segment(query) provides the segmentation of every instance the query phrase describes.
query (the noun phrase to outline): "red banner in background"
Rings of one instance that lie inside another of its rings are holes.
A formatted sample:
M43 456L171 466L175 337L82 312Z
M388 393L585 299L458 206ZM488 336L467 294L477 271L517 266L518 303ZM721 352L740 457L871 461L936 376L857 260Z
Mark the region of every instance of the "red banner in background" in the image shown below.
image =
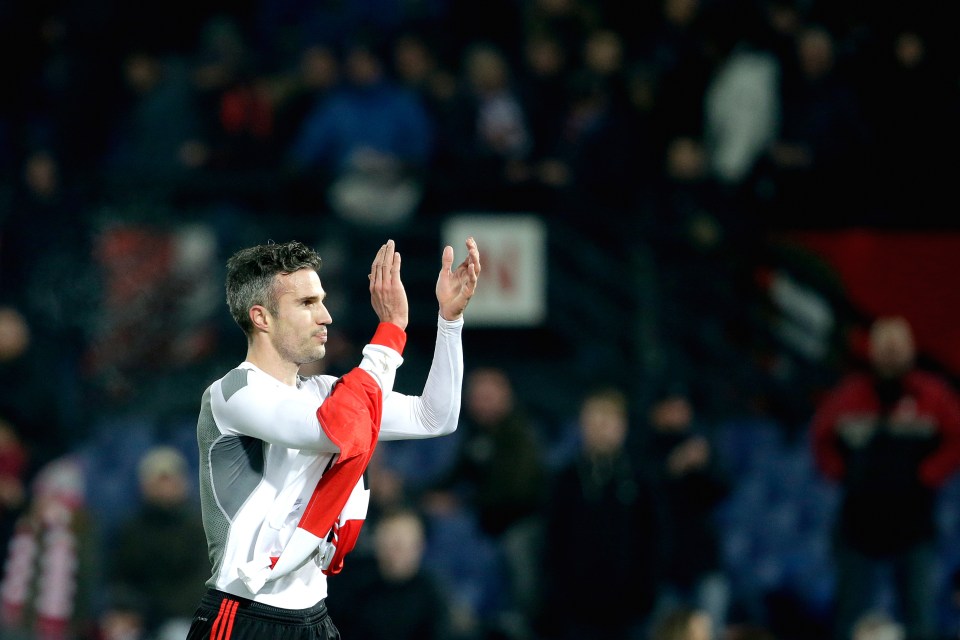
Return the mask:
M835 268L846 289L851 304L870 317L892 314L902 315L912 323L919 351L943 365L953 376L960 376L960 232L887 232L871 230L848 230L844 231L791 233L789 237L814 252Z

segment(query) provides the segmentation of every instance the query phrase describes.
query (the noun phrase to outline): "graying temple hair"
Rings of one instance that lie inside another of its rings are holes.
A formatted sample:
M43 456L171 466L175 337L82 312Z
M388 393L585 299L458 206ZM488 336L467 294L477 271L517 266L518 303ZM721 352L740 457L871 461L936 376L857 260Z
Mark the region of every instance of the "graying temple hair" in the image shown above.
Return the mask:
M295 272L301 269L310 268L319 273L321 266L321 259L315 250L298 241L292 241L279 244L271 242L242 249L229 258L227 262L226 289L226 299L231 315L247 336L253 333L253 326L249 316L249 309L255 305L262 305L275 315L277 311L277 297L274 291L275 276Z

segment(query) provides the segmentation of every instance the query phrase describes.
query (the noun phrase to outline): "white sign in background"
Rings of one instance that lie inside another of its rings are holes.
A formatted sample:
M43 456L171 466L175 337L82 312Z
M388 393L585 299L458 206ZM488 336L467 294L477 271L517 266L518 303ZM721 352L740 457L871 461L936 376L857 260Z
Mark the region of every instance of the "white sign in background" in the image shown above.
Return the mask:
M476 239L481 257L482 272L476 293L465 316L465 324L472 326L537 326L545 320L547 305L547 270L546 225L540 217L527 214L494 214L472 213L451 216L444 222L441 233L443 243L452 246L455 251L455 266L465 258L465 239L471 236Z

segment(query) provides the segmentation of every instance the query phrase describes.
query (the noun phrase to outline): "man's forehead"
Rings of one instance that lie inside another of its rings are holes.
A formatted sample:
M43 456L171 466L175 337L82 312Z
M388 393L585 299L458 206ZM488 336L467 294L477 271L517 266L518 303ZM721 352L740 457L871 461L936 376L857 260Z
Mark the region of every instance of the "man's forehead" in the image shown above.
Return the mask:
M318 274L313 269L305 268L295 272L282 274L278 275L277 279L278 295L283 296L288 295L296 297L323 296L324 292Z

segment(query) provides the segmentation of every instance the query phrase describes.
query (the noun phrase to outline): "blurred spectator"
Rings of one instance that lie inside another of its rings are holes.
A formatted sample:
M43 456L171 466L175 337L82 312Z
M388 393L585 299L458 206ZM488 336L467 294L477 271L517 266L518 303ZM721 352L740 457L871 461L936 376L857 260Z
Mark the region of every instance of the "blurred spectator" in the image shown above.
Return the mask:
M780 73L779 63L773 55L747 42L738 42L722 59L711 75L705 94L705 115L704 136L710 171L720 183L734 189L744 184L753 174L757 163L773 142L778 133L780 110L778 84Z
M865 115L875 134L868 147L872 166L878 172L873 194L877 220L882 223L895 223L903 210L911 210L918 224L934 223L939 205L952 190L947 168L931 150L941 145L945 148L955 148L960 141L960 129L956 116L960 103L960 91L954 84L942 82L957 58L935 37L938 27L914 16L900 16L894 25L876 31L875 46L863 48L856 80L862 91Z
M0 416L0 548L5 549L14 528L14 523L19 516L27 498L25 485L28 469L28 454L15 427ZM3 329L0 324L0 333Z
M408 478L390 460L392 442L384 442L379 444L368 465L365 475L367 487L370 491L370 500L365 521L367 526L374 530L380 519L400 510L416 509L413 491L408 485ZM373 536L360 536L352 552L351 558L363 556L371 557L374 553Z
M683 135L667 140L660 173L651 198L644 206L641 215L643 228L652 245L658 273L657 284L663 319L661 348L668 354L665 359L674 370L667 374L689 380L693 388L702 391L700 411L710 416L741 410L743 405L740 396L751 387L742 381L751 373L743 364L742 350L738 350L747 306L742 292L759 242L754 240L756 231L742 209L736 207L708 168L708 155L700 138Z
M153 634L163 624L175 619L190 620L204 591L209 572L205 535L198 506L194 500L187 459L176 448L159 444L147 452L139 462L138 477L142 503L136 512L120 524L111 544L107 560L108 582L114 589L140 595L144 603L144 626L148 634Z
M53 401L53 394L48 395L33 357L38 351L23 314L11 307L0 307L0 384L5 390L0 403L0 421L4 426L5 439L4 475L9 478L18 477L23 480L34 471L35 467L53 456L52 452L61 449L63 443L57 441L57 423L45 423L42 418L52 416L53 408L46 403ZM13 522L4 518L4 532ZM11 483L8 488L11 501L14 487ZM32 468L26 467L28 459Z
M707 45L706 33L710 23L704 15L704 3L699 0L661 0L659 14L653 24L650 36L639 46L638 57L652 60L659 72L661 101L658 110L658 120L666 140L678 136L691 136L698 137L702 135L704 96L713 68Z
M408 88L417 92L427 108L435 122L444 116L456 91L456 75L445 65L441 50L435 39L413 30L400 33L393 43L392 55L393 69L398 81Z
M109 593L98 616L96 632L91 635L90 640L145 640L149 637L147 631L147 606L140 595L125 588L120 587L113 590Z
M388 72L384 51L361 35L344 44L343 67L343 84L335 89L308 114L288 153L295 169L305 180L317 180L329 207L344 220L359 225L395 225L405 223L414 215L422 197L423 173L432 157L435 133L429 112L416 94L398 84Z
M67 173L86 179L96 180L106 140L117 113L119 81L116 72L116 61L124 47L121 33L112 29L123 23L123 36L130 32L130 23L115 22L116 14L100 6L67 3L31 8L24 16L3 16L4 23L12 18L18 32L10 56L18 61L16 73L26 70L23 83L12 94L25 101L25 111L16 114L25 118L26 146L49 145L56 148L60 162Z
M642 150L648 141L643 139L626 101L615 95L609 79L589 69L582 68L572 73L566 86L565 110L562 115L562 131L533 167L532 179L548 191L548 199L539 206L551 215L560 215L578 233L608 251L620 253L625 245L624 229L632 229L632 221L627 218L636 202L639 185L649 177L640 174Z
M781 117L779 131L765 159L768 169L768 185L773 189L772 200L766 205L779 216L777 225L828 226L859 221L864 211L862 195L865 161L863 154L870 133L863 120L862 106L850 85L842 79L837 69L836 44L830 31L819 25L808 25L797 33L794 53L796 64L787 63L780 84ZM828 210L834 212L817 218L815 212Z
M667 612L653 627L650 640L709 640L720 635L714 634L714 627L709 614L701 610L683 607L678 607Z
M458 191L450 186L456 175L455 164L459 141L446 138L453 132L443 124L450 121L457 106L458 77L450 66L439 38L411 28L399 34L393 43L392 54L393 69L399 83L417 94L427 111L433 127L435 137L428 171L424 174L425 190L420 213L427 216L444 216L457 205Z
M487 42L480 41L471 44L464 52L458 80L459 84L449 118L443 125L444 156L453 163L453 183L458 199L468 207L483 207L501 210L508 208L519 184L526 180L525 163L533 143L515 72L503 50Z
M562 133L567 100L567 83L570 71L570 57L572 53L565 50L559 37L549 31L534 31L526 35L523 45L523 54L518 72L518 87L524 110L528 118L531 137L531 158L536 159L552 152L556 140Z
M812 419L812 447L818 465L824 476L841 484L843 496L835 530L836 600L835 640L848 640L856 620L873 606L882 566L893 568L895 590L908 639L925 640L936 637L938 599L936 573L938 530L934 516L938 491L960 466L960 398L948 381L918 368L911 325L902 317L879 317L871 325L869 341L869 370L851 373L824 400Z
M422 562L427 541L424 520L416 510L403 506L389 509L380 515L372 532L373 555L354 558L351 570L334 577L336 588L331 590L330 602L339 612L337 625L344 637L359 640L445 640L451 637L449 602L435 575L424 568Z
M597 28L590 30L586 35L582 46L581 67L594 74L603 81L614 101L621 102L626 99L626 88L627 44L618 31L611 28Z
M645 434L646 455L657 476L665 514L661 536L666 552L658 608L665 612L683 606L697 609L709 616L713 633L710 638L719 638L725 628L731 595L731 586L721 560L720 547L720 533L714 518L718 506L731 492L732 482L702 426L698 425L691 397L681 389L671 389L655 400L648 412L649 433Z
M85 502L85 475L80 461L69 455L47 463L39 472L31 485L28 508L18 521L8 546L0 590L0 636L7 640L70 640L91 632L95 624L94 601L99 573L97 550L99 541Z
M535 605L539 588L536 582L540 529L540 514L546 487L546 469L536 424L517 401L511 381L504 370L492 367L474 369L466 376L463 412L457 434L459 439L456 460L423 495L423 503L428 513L441 516L461 506L476 515L480 532L495 542L502 556L506 588L501 595L504 615L518 614L528 615Z
M0 302L17 307L38 333L57 335L69 333L77 311L72 304L90 293L83 290L86 262L90 245L90 232L87 218L89 203L84 193L64 175L57 152L53 148L41 147L29 152L23 160L22 169L8 205L0 220ZM72 273L75 277L69 282L63 282L62 273ZM57 233L38 233L43 228Z
M97 408L103 413L133 404L141 411L169 412L178 408L187 411L189 393L182 393L185 386L192 392L207 374L204 365L216 343L214 312L218 301L214 290L217 272L213 262L217 256L218 242L212 228L202 224L172 224L166 220L152 224L116 220L97 234L94 257L103 289L102 298L96 308L98 319L88 340L85 371L92 395L101 403Z
M257 57L236 20L223 16L218 16L206 23L202 36L192 80L200 113L207 153L204 163L205 168L227 178L234 191L244 193L260 189L251 195L270 191L266 184L256 180L259 172L272 171L280 157L281 150L275 135L277 122L272 91L272 75L264 72Z
M878 611L869 611L861 616L854 626L851 640L905 640L904 627L891 618L888 614Z
M114 126L105 160L106 174L116 181L116 185L150 190L161 196L166 194L191 171L207 163L209 150L203 138L201 114L185 60L139 51L124 57L122 69L126 92L121 114Z
M5 340L0 354L0 379L6 391L0 398L0 411L17 424L37 466L65 452L83 437L79 393L82 386L81 359L93 313L91 308L97 292L90 259L91 236L87 196L64 176L56 151L45 147L30 151L24 159L20 179L0 220L0 331ZM51 384L51 370L57 373L57 384Z
M535 623L542 638L563 640L581 638L600 640L628 640L644 630L653 610L658 582L661 574L661 518L652 478L645 473L643 465L628 450L629 415L627 397L616 389L600 389L587 394L582 400L579 416L581 448L576 458L557 472L546 504L542 561L542 606Z
M275 113L275 124L277 142L284 150L289 148L307 115L337 87L341 78L340 62L334 47L328 43L318 42L307 45L300 51L294 67L291 71L277 76L274 87Z
M558 38L563 50L578 56L569 63L578 67L582 62L579 56L582 51L582 46L589 31L600 26L602 22L602 15L596 3L582 0L533 0L524 4L523 15L525 34L538 32L549 33Z

